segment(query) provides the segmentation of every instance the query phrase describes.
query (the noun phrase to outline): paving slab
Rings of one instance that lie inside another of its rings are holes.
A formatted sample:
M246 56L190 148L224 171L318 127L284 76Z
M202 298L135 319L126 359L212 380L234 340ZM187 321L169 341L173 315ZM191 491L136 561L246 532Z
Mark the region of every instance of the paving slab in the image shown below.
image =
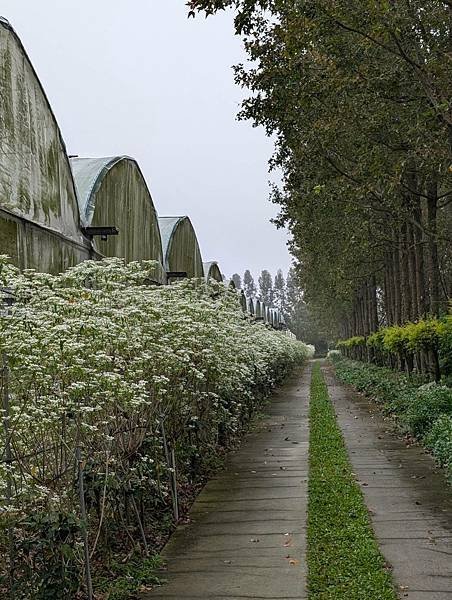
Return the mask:
M345 441L354 472L363 492L371 516L373 527L383 555L393 569L394 578L401 598L412 600L452 600L452 491L426 451L416 445L408 445L394 433L390 423L384 419L372 402L337 381L330 367L325 367L324 372L328 388Z
M275 394L266 410L267 415L245 438L239 449L228 457L225 469L207 484L196 500L190 512L190 523L178 527L162 552L167 568L162 576L168 583L142 595L143 600L175 599L180 600L303 600L307 599L306 584L306 520L308 473L308 448L309 430L308 421L310 374L311 369L309 365L303 374L293 378Z

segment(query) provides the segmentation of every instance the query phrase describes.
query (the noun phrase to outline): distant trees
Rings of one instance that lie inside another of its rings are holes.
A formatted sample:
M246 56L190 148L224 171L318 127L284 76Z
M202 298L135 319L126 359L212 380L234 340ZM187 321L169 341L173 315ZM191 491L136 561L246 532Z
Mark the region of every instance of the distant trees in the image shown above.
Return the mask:
M250 271L246 270L243 277L243 290L245 294L248 298L254 298L256 295L256 286L252 275Z
M268 270L264 269L258 279L260 299L269 307L273 307L274 294L272 277Z
M284 312L285 308L286 300L286 284L282 270L278 269L277 273L274 280L273 294L274 298L274 305L282 311Z
M301 285L301 280L296 270L293 266L288 272L286 280L282 270L278 269L274 280L269 270L263 269L258 279L259 289L259 298L270 308L278 308L283 315L289 329L301 340L319 347L326 346L327 342L327 334L323 332L315 318L311 313L304 299L304 295ZM243 287L246 297L255 297L257 292L253 277L250 271L246 270L243 276Z
M242 281L240 275L236 273L235 272L232 276L231 280L232 280L237 290L242 288Z
M236 81L252 92L243 103L240 117L262 126L276 138L276 150L271 163L283 171L283 184L273 191L273 200L282 207L277 223L288 227L293 235L292 251L300 266L297 270L311 316L338 337L367 336L382 325L400 324L444 312L452 292L452 62L450 58L452 24L450 0L411 0L407 2L363 2L359 0L290 0L279 2L264 0L190 0L192 10L204 10L208 13L230 6L236 9L235 29L244 39L252 66L236 66Z

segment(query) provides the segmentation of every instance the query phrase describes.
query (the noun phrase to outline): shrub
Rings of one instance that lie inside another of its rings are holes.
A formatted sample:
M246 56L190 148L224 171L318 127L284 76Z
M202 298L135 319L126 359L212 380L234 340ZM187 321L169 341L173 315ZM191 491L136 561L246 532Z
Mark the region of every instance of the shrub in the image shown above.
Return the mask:
M327 358L333 362L336 362L341 359L342 356L340 351L338 350L332 349L334 350L329 350L327 354Z
M430 449L440 465L446 468L449 478L452 478L452 415L442 415L434 422L430 430L424 439L425 446Z
M338 341L336 345L339 347L343 347L348 349L357 347L358 346L364 345L366 340L363 336L355 336L344 340Z
M395 325L381 328L367 337L357 336L337 342L337 347L344 350L345 354L355 359L369 360L369 355L361 352L348 352L361 348L364 343L376 352L370 358L380 365L385 364L392 367L405 365L410 373L413 369L414 361L416 353L421 353L426 363L432 363L426 370L421 362L416 363L417 372L421 366L424 371L433 371L436 381L442 376L446 382L452 375L452 315L448 314L440 318L430 318L422 319L415 323L407 323L403 326Z
M411 434L419 438L423 437L435 421L442 415L452 414L452 390L444 386L433 383L421 386L416 390L401 416L401 422Z
M14 553L17 600L42 597L58 598L55 584L66 598L84 568L80 526L75 524L69 535L60 535L71 515L80 514L77 467L82 464L88 517L88 534L95 564L99 553L130 552L130 537L135 536L134 545L145 547L142 533L171 526L173 466L168 463L169 450L174 450L180 491L196 488L214 460L248 422L254 411L275 385L310 354L307 346L244 315L237 294L220 283L188 280L169 286L158 287L147 285L154 263L125 263L120 259L87 261L59 276L19 271L0 258L0 285L11 290L17 300L8 318L0 318L0 355L8 358L11 435L8 439L12 456L11 466L0 462L0 498L7 509L0 517L0 552L7 557L11 542L7 527L13 529L18 552ZM59 515L43 554L41 537L32 533L45 526L46 515ZM0 596L7 595L1 583L2 570L9 569L5 560L0 567ZM1 450L6 444L4 427L0 431ZM36 555L49 557L49 573L44 560L35 560ZM80 463L75 450L82 454Z

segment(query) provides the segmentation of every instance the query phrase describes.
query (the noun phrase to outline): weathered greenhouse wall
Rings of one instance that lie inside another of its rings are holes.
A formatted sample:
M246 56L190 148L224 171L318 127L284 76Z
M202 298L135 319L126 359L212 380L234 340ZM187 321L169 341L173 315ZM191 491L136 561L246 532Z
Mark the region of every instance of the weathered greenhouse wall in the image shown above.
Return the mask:
M20 267L32 266L40 270L58 272L90 256L90 245L80 230L78 209L74 184L63 140L55 118L38 78L19 39L7 21L0 19L0 253L9 254Z
M200 278L204 276L204 269L200 250L195 231L189 218L185 216L180 217L159 217L159 222L162 241L165 267L168 272L185 272L189 278Z
M223 282L223 277L220 269L217 262L213 261L209 262L204 262L203 265L204 271L204 275L207 281L211 279L219 282Z
M118 228L119 236L109 236L105 242L98 237L93 238L94 248L104 256L124 258L128 262L137 260L156 260L160 266L157 276L158 281L164 281L162 246L158 221L151 195L141 171L136 161L129 156L102 158L72 158L71 164L77 188L82 225L86 227L105 227L114 226Z

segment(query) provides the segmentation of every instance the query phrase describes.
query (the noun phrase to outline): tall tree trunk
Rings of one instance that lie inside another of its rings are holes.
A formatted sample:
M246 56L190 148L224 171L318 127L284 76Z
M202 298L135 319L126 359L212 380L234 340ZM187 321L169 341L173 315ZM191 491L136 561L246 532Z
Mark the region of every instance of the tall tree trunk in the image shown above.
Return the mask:
M401 281L401 295L402 299L401 318L401 322L404 323L410 319L411 313L411 306L410 299L411 297L408 272L409 270L408 251L407 234L407 223L405 222L401 224L400 233L400 241L401 241L399 254Z
M376 278L375 275L372 275L370 281L370 310L371 314L370 323L370 331L373 332L377 331L379 325L378 320L377 292Z
M429 181L427 185L427 220L428 232L429 278L430 304L429 308L431 313L435 315L439 315L441 302L440 295L440 284L439 265L437 241L437 204L438 200L437 195L437 179L434 175Z
M392 262L391 255L387 254L386 258L385 281L385 308L387 325L391 325L395 322L394 313L394 304L393 281L393 277Z
M414 225L412 223L408 223L407 229L408 237L408 252L409 270L410 302L411 310L409 320L415 320L418 318L420 313L418 303L416 276L416 241L414 229Z
M392 280L393 278L394 306L394 324L401 324L401 310L402 306L401 299L400 266L399 255L399 237L397 231L393 231L393 244L394 248L392 256L393 256L393 270L392 268L393 275Z
M425 316L427 310L426 299L426 287L424 265L424 242L422 228L422 212L420 200L418 197L413 213L414 220L420 225L414 227L415 249L416 281L417 294L418 316L421 317Z

